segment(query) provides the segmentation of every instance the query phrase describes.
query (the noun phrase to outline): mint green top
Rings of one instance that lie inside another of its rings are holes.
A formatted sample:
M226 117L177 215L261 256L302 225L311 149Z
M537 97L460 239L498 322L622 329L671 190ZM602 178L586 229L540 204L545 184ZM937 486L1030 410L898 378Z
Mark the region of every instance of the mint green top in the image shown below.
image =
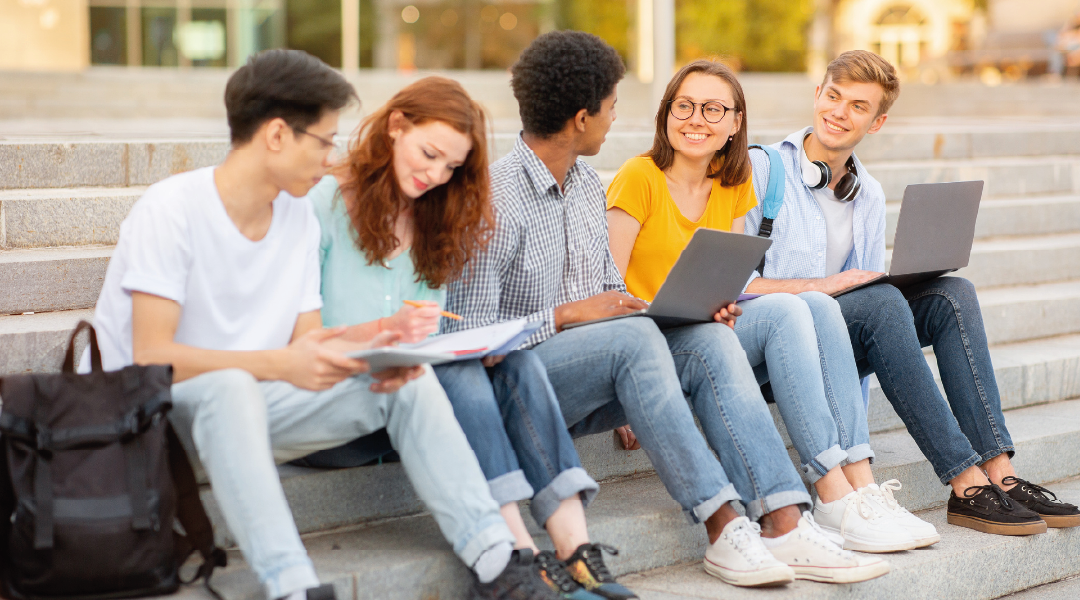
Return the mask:
M320 249L322 309L321 315L324 326L353 325L391 316L401 308L404 300L435 301L442 307L445 303L445 290L432 290L424 283L418 283L409 251L403 252L393 259L381 264L368 264L365 256L357 247L351 223L334 176L327 176L307 194L321 227Z

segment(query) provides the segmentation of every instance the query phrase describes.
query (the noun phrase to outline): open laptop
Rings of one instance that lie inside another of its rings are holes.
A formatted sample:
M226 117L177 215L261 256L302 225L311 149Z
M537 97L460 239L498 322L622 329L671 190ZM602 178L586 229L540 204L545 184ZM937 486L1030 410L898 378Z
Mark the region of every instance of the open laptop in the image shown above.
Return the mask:
M716 313L722 308L737 301L750 276L771 244L771 240L743 234L702 228L697 230L669 273L648 309L600 319L569 324L563 328L571 328L624 317L643 315L654 319L661 328L713 321Z
M902 288L931 279L968 266L979 207L984 185L983 181L956 182L908 185L905 191L898 220L889 273L852 287L833 293L833 298L876 283L887 283Z

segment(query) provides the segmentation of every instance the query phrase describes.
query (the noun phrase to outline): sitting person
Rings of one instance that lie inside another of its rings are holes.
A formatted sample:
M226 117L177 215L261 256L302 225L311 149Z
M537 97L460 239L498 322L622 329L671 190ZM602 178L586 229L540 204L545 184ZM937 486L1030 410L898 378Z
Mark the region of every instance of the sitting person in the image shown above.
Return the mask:
M1010 460L1014 448L1005 423L977 297L972 283L960 277L940 277L900 289L888 284L873 285L837 296L860 377L876 373L883 391L943 483L951 486L947 522L984 532L1011 535L1042 533L1046 527L1072 527L1080 524L1078 507L1053 500L1046 490L1017 477ZM797 131L776 145L785 165L785 200L776 218L764 273L754 275L747 292L801 294L812 290L832 294L873 278L885 270L885 197L881 187L852 153L866 134L879 132L900 89L895 69L881 57L868 51L849 51L835 59L815 92L813 126ZM755 190L762 195L771 173L768 159L759 152L751 153ZM948 400L942 396L921 349L932 345ZM755 235L763 218L760 207L748 212L744 232Z
M892 502L892 483L883 490L875 484L870 465L873 455L862 392L844 322L836 301L823 293L810 291L798 295L770 294L738 304L743 311L733 328L761 384L768 380L800 460L802 472L818 491L813 516L822 529L842 535L844 548L866 552L891 552L929 545L941 540L935 528ZM629 293L650 303L698 227L743 232L744 215L756 204L746 143L746 109L743 91L733 72L722 64L701 59L682 68L669 83L658 114L653 147L647 154L628 160L616 175L607 193L609 242L616 266L624 275Z
M369 375L367 362L345 357L345 350L388 344L397 336L386 332L365 345L342 341L346 328L323 329L320 314L319 224L305 195L327 173L340 112L356 94L340 74L312 56L296 50L270 50L254 56L230 77L225 94L232 148L222 164L172 176L150 187L125 218L96 308L95 321L105 369L112 370L131 364L172 364L174 371L172 423L190 453L204 464L219 508L241 551L270 598L334 598L332 585L320 586L284 496L275 465L386 428L401 457L405 472L460 558L474 570L482 597L519 598L512 591L535 577L531 560L513 550L514 536L499 513L477 461L434 374L428 368L396 369Z
M465 318L445 325L448 330L475 327L522 317L546 322L526 343L544 365L572 435L579 436L629 424L651 460L661 481L693 522L705 522L710 544L704 564L712 573L735 585L782 585L797 577L846 582L863 580L888 572L887 562L845 551L828 539L807 510L811 501L790 460L734 333L723 324L716 327L728 335L708 333L708 344L697 340L699 328L683 328L669 340L648 317L629 317L568 329L566 325L625 314L643 308L646 303L628 295L608 248L604 191L596 172L578 157L597 154L615 117L616 86L626 70L616 51L594 35L561 30L539 36L512 67L512 84L525 128L511 152L490 166L496 221L494 237L463 278L450 283L447 308ZM686 398L694 407L706 436L700 434ZM748 516L739 516L731 503L742 500ZM690 348L705 349L707 361L698 360ZM725 309L720 318L734 319ZM771 554L761 536L773 547Z
M386 330L400 333L403 342L417 342L438 330L446 283L460 276L489 234L493 223L487 172L486 129L483 111L454 80L428 76L399 91L387 104L366 119L344 162L308 194L322 227L320 253L322 266L323 324L327 327L352 324L348 338L363 342ZM542 364L530 350L521 350L487 361L488 371L478 358L434 367L488 481L492 493L516 538L518 548L531 549L544 580L564 598L597 600L601 597L582 589L561 562L595 552L597 560L584 568L604 569L598 550L589 541L583 508L596 493L599 485L583 470ZM531 498L531 515L548 531L557 553L540 552L525 526L517 502ZM607 582L594 591L615 600L637 597L617 583Z

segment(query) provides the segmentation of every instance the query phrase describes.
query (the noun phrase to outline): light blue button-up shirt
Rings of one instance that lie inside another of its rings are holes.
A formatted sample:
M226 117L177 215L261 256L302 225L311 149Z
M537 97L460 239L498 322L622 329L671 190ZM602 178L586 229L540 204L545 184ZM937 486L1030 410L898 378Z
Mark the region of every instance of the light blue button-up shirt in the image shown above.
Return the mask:
M813 130L811 126L791 134L781 142L773 145L779 152L785 166L785 193L783 205L773 223L772 244L766 255L765 274L755 272L749 281L763 275L766 279L813 279L826 277L826 253L827 239L825 219L811 189L803 182L800 157L804 136ZM885 196L880 185L865 169L856 156L855 165L862 187L854 199L853 232L854 246L842 270L857 269L885 272ZM750 151L754 185L758 199L764 198L770 174L770 162L763 151ZM760 204L746 215L745 234L757 235L762 218L762 205Z

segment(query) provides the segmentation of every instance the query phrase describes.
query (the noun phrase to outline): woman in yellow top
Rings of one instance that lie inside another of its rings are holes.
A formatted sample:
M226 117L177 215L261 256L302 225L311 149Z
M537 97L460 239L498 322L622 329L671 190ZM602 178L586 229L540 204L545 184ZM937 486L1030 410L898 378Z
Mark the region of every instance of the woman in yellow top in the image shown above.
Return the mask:
M820 527L844 538L844 548L870 552L898 551L932 543L940 539L934 527L914 517L892 500L893 483L879 489L869 467L874 454L870 446L866 411L848 334L837 303L824 293L810 292L797 295L771 294L740 303L742 314L732 326L760 383L771 381L772 391L802 464L802 471L818 490L813 515ZM701 60L684 67L670 83L657 118L653 148L646 154L629 160L619 171L607 192L610 250L626 281L629 293L651 301L697 227L743 232L744 215L756 205L747 145L745 99L740 85L732 71L720 63Z

